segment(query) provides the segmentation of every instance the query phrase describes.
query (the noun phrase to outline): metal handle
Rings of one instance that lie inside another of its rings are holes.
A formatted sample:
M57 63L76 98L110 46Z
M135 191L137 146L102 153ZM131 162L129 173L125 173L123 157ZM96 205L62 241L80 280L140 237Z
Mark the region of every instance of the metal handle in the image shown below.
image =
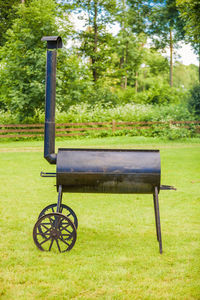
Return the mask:
M160 190L178 190L173 186L165 185L161 185L160 188Z
M42 177L56 177L56 173L51 173L41 172L40 175Z

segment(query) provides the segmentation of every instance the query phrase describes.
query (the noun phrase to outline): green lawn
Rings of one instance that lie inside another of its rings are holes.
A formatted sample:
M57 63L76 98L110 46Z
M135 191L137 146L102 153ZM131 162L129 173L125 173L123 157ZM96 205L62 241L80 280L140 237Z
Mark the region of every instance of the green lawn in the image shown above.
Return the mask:
M68 253L61 254L41 252L36 248L32 238L32 230L40 211L47 205L57 201L57 195L54 178L40 178L40 171L55 171L55 166L50 166L43 158L43 141L17 142L1 142L0 147L0 164L1 168L0 177L0 207L1 211L0 226L0 299L133 299L200 299L200 147L200 139L176 142L169 142L151 138L114 137L101 139L73 139L57 142L57 146L68 147L83 147L130 148L161 149L162 184L174 185L178 191L161 191L159 195L163 245L164 253L160 255L155 231L153 201L150 195L64 194L63 202L73 208L79 219L78 237L74 248Z

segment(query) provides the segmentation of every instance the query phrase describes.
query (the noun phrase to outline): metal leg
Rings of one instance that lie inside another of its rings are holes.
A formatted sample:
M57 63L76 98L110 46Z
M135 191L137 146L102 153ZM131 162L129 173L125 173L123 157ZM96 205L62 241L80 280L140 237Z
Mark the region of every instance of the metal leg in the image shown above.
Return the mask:
M156 228L157 240L159 243L158 229L157 219L156 214L156 198L154 193L153 195L154 207L155 220Z
M58 194L57 210L56 212L60 213L58 212L60 212L60 208L62 203L62 193L63 195L62 190L62 185L59 185Z
M153 196L154 200L154 205L155 217L156 225L157 239L159 243L159 247L160 253L161 255L163 251L162 250L162 245L161 228L160 220L159 205L158 193L158 189L159 188L155 187L155 192Z

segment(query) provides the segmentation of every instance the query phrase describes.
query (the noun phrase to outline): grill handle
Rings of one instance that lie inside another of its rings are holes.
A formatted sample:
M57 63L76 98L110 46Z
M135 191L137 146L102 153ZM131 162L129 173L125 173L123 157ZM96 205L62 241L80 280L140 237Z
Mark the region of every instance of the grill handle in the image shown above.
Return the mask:
M56 177L56 173L52 173L42 172L40 174L41 177Z
M178 190L173 186L165 185L161 185L160 188L160 190Z

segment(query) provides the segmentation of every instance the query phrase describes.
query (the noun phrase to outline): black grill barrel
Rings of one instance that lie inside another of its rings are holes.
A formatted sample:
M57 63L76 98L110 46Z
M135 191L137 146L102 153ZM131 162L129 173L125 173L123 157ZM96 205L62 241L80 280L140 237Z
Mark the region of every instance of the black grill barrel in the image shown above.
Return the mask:
M57 170L56 174L57 180L57 187L62 184L63 192L109 193L121 193L125 194L134 193L153 194L156 186L160 190L160 154L158 150L141 150L91 149L59 149L57 156Z
M55 110L56 88L56 63L57 53L56 49L62 47L62 39L59 37L52 36L54 37L43 37L42 40L47 42L47 51L46 74L46 84L45 107L45 120L44 143L44 156L50 164L56 164L56 158L57 156L55 152Z

